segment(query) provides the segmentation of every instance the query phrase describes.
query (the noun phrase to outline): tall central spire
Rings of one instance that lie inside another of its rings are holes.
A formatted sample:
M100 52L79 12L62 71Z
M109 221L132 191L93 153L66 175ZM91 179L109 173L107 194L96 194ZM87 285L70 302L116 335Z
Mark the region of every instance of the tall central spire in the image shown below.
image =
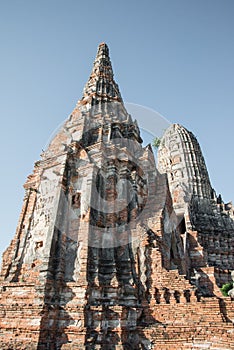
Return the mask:
M78 105L88 105L86 104L94 105L98 104L102 102L122 102L122 98L118 86L114 80L114 76L110 59L108 46L104 43L101 43L98 48L97 54L94 63L92 71L88 81L85 86L82 99L78 103Z

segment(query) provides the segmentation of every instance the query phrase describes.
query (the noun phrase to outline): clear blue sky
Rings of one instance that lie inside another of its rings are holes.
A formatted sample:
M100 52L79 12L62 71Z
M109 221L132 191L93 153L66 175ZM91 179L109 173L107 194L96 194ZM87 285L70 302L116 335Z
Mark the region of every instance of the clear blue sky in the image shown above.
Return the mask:
M218 193L222 193L225 201L234 200L233 178L234 168L233 163L234 95L234 0L171 0L119 1L42 0L38 1L26 0L0 1L0 43L1 47L0 84L1 147L0 216L0 252L6 247L14 234L21 208L24 191L22 186L33 167L53 130L67 117L82 94L83 87L90 73L98 44L104 41L108 43L116 78L124 100L149 107L159 112L172 122L183 124L197 136L203 150L213 186Z

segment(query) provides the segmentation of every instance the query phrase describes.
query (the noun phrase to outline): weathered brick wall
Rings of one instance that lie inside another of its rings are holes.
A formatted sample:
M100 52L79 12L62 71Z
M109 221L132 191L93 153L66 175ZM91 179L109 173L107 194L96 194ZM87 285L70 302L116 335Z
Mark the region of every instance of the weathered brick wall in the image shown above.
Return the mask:
M0 346L1 349L35 349L38 343L39 337L41 318L41 313L43 309L44 302L44 298L43 294L37 297L36 289L34 284L17 282L17 283L1 283L0 304Z

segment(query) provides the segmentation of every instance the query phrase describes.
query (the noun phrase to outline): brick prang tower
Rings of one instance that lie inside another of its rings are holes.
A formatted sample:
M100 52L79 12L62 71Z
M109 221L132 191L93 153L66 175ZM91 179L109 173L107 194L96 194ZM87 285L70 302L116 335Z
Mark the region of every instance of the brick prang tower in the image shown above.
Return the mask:
M171 125L162 138L158 152L158 164L156 168L153 151L150 145L143 147L138 124L126 110L118 86L114 80L108 46L104 43L100 43L92 71L81 98L73 111L35 164L33 174L29 176L24 186L25 196L15 236L3 255L0 285L0 349L50 349L125 349L193 349L198 347L213 349L234 349L234 306L230 297L224 297L219 290L222 285L232 280L231 275L234 268L234 231L233 208L231 203L225 204L212 188L200 146L193 134L178 124Z

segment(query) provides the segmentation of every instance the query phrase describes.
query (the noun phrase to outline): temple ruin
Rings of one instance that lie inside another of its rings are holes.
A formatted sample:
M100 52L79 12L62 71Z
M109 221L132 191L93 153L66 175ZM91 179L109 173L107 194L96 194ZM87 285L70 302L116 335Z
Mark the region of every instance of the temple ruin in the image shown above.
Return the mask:
M177 350L188 349L234 349L234 301L229 297L224 297L220 290L222 285L231 281L231 273L234 268L234 210L231 202L226 204L212 187L201 149L195 136L183 126L173 123L166 131L160 143L157 164L150 144L144 148L137 121L127 112L117 84L114 80L108 47L105 43L101 43L89 78L81 98L69 117L36 163L24 186L25 196L15 236L3 256L0 278L0 349L52 350L63 349L100 349L104 350L137 349Z

